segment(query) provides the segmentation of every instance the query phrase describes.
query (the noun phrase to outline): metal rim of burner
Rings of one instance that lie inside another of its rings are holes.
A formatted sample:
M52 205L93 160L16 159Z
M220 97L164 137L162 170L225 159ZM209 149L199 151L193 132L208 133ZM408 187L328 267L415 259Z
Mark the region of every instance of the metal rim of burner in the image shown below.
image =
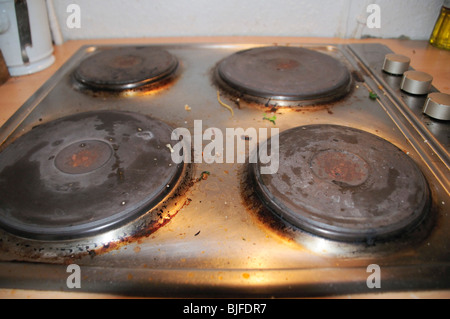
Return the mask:
M338 100L346 96L351 90L352 77L346 65L333 56L310 49L299 47L275 46L268 46L249 49L237 52L227 57L218 63L215 69L214 78L218 86L234 95L247 100L263 104L268 100L281 106L300 106L325 103Z
M186 170L184 163L176 164L172 162L170 150L165 145L171 141L171 128L162 122L137 113L107 110L109 111L93 111L71 115L43 124L22 136L2 151L3 162L0 168L2 196L0 214L0 223L5 230L20 237L36 240L69 240L97 235L122 226L146 214L169 196L180 183ZM156 211L150 218L156 220L160 220Z
M372 242L376 240L390 240L416 228L428 215L431 204L430 191L426 179L414 161L391 143L373 134L353 128L336 125L326 124L296 127L280 134L280 169L275 175L262 175L260 171L261 163L250 164L250 174L257 195L265 206L275 215L295 227L326 239L348 242Z
M138 47L121 47L104 49L99 52L95 52L82 61L73 73L75 79L82 84L95 89L118 91L137 88L156 83L166 79L173 75L177 69L179 64L178 59L166 50L149 46L142 46Z

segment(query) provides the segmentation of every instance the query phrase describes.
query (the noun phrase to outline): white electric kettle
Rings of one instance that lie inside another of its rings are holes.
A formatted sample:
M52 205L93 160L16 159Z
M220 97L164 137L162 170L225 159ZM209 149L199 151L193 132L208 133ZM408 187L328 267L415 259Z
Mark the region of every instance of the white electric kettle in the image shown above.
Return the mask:
M34 73L44 69L48 67L54 63L55 59L53 55L53 46L49 24L46 4L45 0L0 0L0 48L11 76L17 76Z

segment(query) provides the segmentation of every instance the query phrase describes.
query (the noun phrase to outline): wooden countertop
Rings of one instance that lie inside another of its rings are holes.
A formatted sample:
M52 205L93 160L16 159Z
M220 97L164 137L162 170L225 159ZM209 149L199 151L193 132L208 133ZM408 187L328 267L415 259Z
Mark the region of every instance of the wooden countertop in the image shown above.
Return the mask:
M253 43L270 44L274 43L283 44L295 43L310 44L317 44L380 43L387 46L396 53L405 55L411 58L411 66L415 69L429 73L434 77L433 84L440 92L450 93L450 51L441 50L433 47L426 41L400 40L394 39L367 39L361 40L330 38L265 37L171 37L169 38L109 39L100 39L69 41L60 46L56 46L54 52L56 60L52 66L40 72L30 75L10 78L7 82L0 86L0 125L3 125L5 121L15 113L18 108L22 105L83 45L111 44L159 44L182 43ZM45 292L10 289L0 289L0 299L7 298L114 298L117 296L56 292ZM450 290L448 291L412 292L346 296L341 296L345 298L446 298L450 298Z

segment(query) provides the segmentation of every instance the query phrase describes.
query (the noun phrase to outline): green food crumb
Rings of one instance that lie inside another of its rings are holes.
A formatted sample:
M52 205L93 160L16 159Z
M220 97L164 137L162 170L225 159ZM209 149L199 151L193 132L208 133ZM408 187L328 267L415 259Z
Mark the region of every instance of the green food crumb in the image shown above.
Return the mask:
M369 98L373 100L375 100L379 97L378 96L376 93L372 92L369 93Z
M267 120L274 124L275 126L276 122L275 122L277 118L276 119L276 115L271 116L273 117L268 118L266 114L264 114L263 120Z

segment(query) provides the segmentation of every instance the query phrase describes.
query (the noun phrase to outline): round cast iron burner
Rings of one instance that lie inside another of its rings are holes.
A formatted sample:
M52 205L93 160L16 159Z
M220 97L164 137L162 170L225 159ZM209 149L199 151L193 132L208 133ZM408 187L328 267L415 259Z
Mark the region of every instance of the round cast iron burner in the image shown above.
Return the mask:
M94 54L81 62L79 66L75 69L74 76L80 82L86 85L97 89L116 90L130 89L135 88L162 80L173 74L177 68L178 64L177 59L168 52L162 49L150 47L120 47L104 50Z
M164 123L140 114L115 111L100 111L76 114L38 126L16 140L0 153L0 227L14 234L31 239L46 240L60 240L85 237L118 227L143 215L163 201L182 179L184 164L176 164L172 162L171 154L166 145L172 143L171 138L172 129Z
M252 178L255 182L257 195L272 212L294 226L319 236L334 240L358 242L392 238L412 229L422 221L429 210L430 196L428 185L422 173L413 160L391 143L370 133L348 127L333 125L311 125L291 129L281 133L279 137L279 170L274 174L262 174L261 169L264 165L260 163L251 164L250 169ZM271 140L267 140L267 144L260 147L271 149Z
M348 92L351 76L345 65L338 60L326 54L304 48L275 46L256 48L237 52L221 61L217 68L217 75L225 84L241 93L257 97L293 101L308 101L313 100L320 102L342 97Z

